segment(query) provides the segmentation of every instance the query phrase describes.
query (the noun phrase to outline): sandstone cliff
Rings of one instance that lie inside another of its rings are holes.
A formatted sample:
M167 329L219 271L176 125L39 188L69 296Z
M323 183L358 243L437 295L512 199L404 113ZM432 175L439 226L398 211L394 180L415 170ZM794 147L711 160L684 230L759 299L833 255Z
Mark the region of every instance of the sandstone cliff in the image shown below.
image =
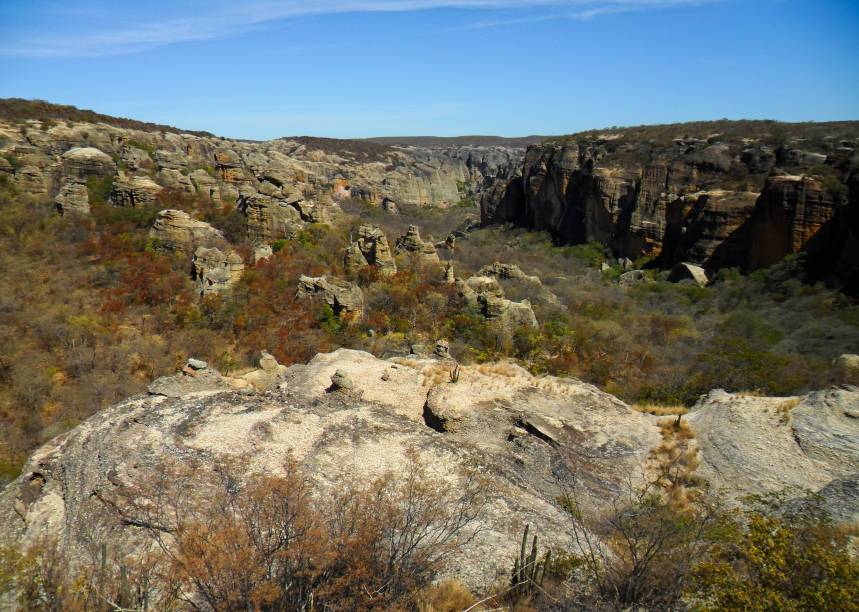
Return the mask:
M856 123L816 124L779 124L772 122L716 122L590 132L532 146L527 151L521 173L503 185L494 185L483 193L481 201L482 223L507 222L549 232L562 244L597 242L610 246L619 256L659 255L658 263L667 268L685 260L712 269L737 265L749 270L770 265L790 254L807 251L812 258L831 239L852 244L849 238L838 233L836 217L848 217L859 204L848 187L859 168L859 128ZM848 247L845 259L855 256L855 247ZM828 271L843 272L830 265Z

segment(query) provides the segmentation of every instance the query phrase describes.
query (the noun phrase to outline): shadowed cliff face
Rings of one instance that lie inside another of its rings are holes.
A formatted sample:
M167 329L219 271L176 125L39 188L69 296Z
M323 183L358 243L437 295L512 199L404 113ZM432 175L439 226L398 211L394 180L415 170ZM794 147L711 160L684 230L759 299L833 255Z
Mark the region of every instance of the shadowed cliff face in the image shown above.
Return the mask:
M790 254L807 251L813 257L829 239L847 239L833 229L837 218L847 219L856 202L856 190L848 192L847 184L859 165L859 130L856 123L824 124L777 124L773 122L717 122L588 133L528 147L521 172L505 185L484 191L481 204L483 223L507 222L551 233L560 244L579 244L594 241L607 245L620 256L658 255L658 263L666 267L687 260L712 269L737 265L748 270L770 265Z

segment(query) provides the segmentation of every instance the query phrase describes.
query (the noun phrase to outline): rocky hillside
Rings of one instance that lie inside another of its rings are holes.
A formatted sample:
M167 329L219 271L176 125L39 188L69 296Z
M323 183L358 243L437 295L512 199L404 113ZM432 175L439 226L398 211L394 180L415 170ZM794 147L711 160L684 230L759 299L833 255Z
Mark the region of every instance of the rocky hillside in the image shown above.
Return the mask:
M674 440L670 420L636 412L619 400L577 380L533 376L510 362L461 367L447 357L381 360L363 352L342 349L286 369L265 353L258 369L239 378L222 376L198 360L190 360L182 373L153 381L148 392L108 408L35 452L19 478L0 492L0 541L24 547L47 534L56 536L64 549L84 559L95 538L129 551L142 542L145 526L123 509L133 491L167 463L210 465L226 457L239 457L245 473L278 474L290 455L303 466L319 492L369 480L388 472L398 473L411 453L433 475L457 484L468 466L475 466L491 492L472 539L455 567L446 568L475 589L507 580L516 534L525 522L555 545L572 546L560 494L576 486L584 507L603 507L630 486L658 478L672 452L684 455L688 470L700 469L688 486L718 490L735 499L747 494L768 494L790 487L789 496L801 502L807 494L821 492L838 520L856 520L859 467L859 392L856 388L831 390L796 398L745 397L717 391L702 399L689 416L683 440Z
M790 254L806 251L820 274L836 274L848 285L859 286L859 237L856 233L859 193L859 123L786 124L766 121L721 121L586 132L529 147L521 172L504 186L496 185L482 199L483 223L512 222L522 226L551 232L561 244L596 242L610 246L620 258L658 257L657 264L669 268L680 262L691 262L712 270L735 266L750 271L771 265Z
M269 216L283 216L284 208L300 208L299 201L324 202L352 197L379 204L445 207L476 196L496 180L507 178L512 168L520 166L525 147L498 145L487 146L455 145L447 147L392 147L367 141L347 141L306 137L259 142L222 139L203 132L189 133L165 126L108 117L87 111L39 102L0 100L0 174L27 193L68 194L91 178L113 176L124 183L145 178L159 186L195 196L201 194L216 201L257 201ZM133 206L137 191L157 191L153 186L128 188Z

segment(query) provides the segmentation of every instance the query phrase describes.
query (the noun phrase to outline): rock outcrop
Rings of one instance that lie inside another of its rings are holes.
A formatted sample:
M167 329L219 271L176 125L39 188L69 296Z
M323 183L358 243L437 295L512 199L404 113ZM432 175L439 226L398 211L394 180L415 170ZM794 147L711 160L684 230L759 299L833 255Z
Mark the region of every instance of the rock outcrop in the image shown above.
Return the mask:
M859 389L854 388L814 392L803 397L791 398L750 397L717 390L702 398L686 418L695 431L702 462L697 472L725 495L736 498L750 494L760 495L783 492L802 497L808 492L815 493L840 482L859 482ZM855 521L859 516L859 487L835 487L821 499L837 520Z
M536 328L538 323L529 300L515 302L505 298L503 289L495 278L490 276L473 276L465 280L456 280L457 292L466 305L477 310L487 319L497 323L503 328L511 330L521 326Z
M389 276L396 273L396 264L386 236L382 230L376 226L370 225L361 225L357 230L354 239L348 247L344 260L346 271L351 274L355 273L363 267L368 266L376 267L383 276Z
M87 216L90 212L90 208L88 192L86 185L74 182L70 182L63 185L60 190L54 201L59 212L64 215L72 215Z
M827 248L827 241L833 237L829 224L836 214L836 204L819 181L807 176L773 176L768 180L752 215L749 242L749 268L756 269L769 266L788 255L804 251L813 256Z
M430 242L423 241L420 235L419 228L415 225L409 225L405 234L397 239L396 244L396 252L401 253L408 254L415 257L422 265L440 265L440 260L434 245Z
M522 523L528 523L552 545L572 545L562 528L566 516L557 501L560 484L578 481L589 500L605 499L635 476L660 436L652 418L635 412L621 402L591 386L571 379L537 378L513 365L462 367L457 384L448 382L446 364L433 360L401 362L380 360L367 353L340 349L284 371L271 364L280 383L261 394L236 391L236 380L220 376L211 367L158 380L148 396L137 396L101 412L68 433L41 448L24 467L23 475L0 492L0 541L24 547L43 534L55 535L66 549L83 556L92 533L108 534L110 546L131 552L146 534L123 521L112 504L126 488L149 476L164 462L211 462L215 457L248 457L243 466L249 472L281 473L288 452L297 460L320 492L402 470L409 452L432 474L456 484L462 468L476 463L491 492L488 507L479 515L475 537L448 571L475 588L509 579L509 559ZM205 497L205 489L185 492ZM435 383L441 370L445 383ZM446 428L436 424L444 415Z
M178 210L169 209L160 211L149 233L150 239L157 250L174 253L183 256L190 257L199 246L225 246L226 242L222 233L208 223L193 219L188 213Z
M78 182L85 182L91 178L98 178L111 175L116 172L116 166L110 155L94 147L76 147L69 150L62 155L63 177Z
M240 256L233 251L223 252L219 249L214 247L210 248L200 246L194 251L192 277L198 294L202 297L208 294L225 291L234 285L241 277L244 268L244 264Z
M309 364L284 368L264 352L258 370L240 377L225 377L203 362L189 362L181 374L154 380L147 395L134 397L106 409L39 449L25 464L21 476L0 491L0 542L23 549L47 535L56 537L65 551L86 559L95 537L124 553L133 553L147 535L121 513L123 495L167 463L193 463L235 457L247 473L281 474L286 454L293 456L319 493L401 470L409 453L433 475L458 484L461 467L476 464L491 496L477 519L477 532L449 571L471 587L485 588L509 578L510 562L522 524L527 522L550 545L576 550L565 527L569 519L558 501L562 488L576 484L584 507L603 508L616 495L650 477L652 451L661 441L659 418L633 411L624 403L590 385L569 378L535 377L511 362L459 367L454 378L452 361L418 358L381 360L361 351L342 350L316 356ZM816 392L800 398L747 397L715 391L703 398L687 417L699 455L698 479L730 500L787 490L788 498L802 504L808 492L820 494L835 520L856 520L859 501L859 392L854 388ZM202 486L188 480L186 495L207 496Z
M114 181L110 199L111 203L115 206L125 206L129 207L146 206L154 204L157 196L164 188L147 176L134 176L130 177L122 176L118 176Z
M359 316L363 311L364 303L363 294L360 288L354 283L334 279L330 280L325 277L311 277L302 275L299 280L298 293L298 298L321 298L333 311L339 318L346 315L353 318Z
M709 283L709 278L705 269L690 263L685 262L679 264L673 268L668 277L667 281L676 283L683 282L692 282L701 287L706 287Z

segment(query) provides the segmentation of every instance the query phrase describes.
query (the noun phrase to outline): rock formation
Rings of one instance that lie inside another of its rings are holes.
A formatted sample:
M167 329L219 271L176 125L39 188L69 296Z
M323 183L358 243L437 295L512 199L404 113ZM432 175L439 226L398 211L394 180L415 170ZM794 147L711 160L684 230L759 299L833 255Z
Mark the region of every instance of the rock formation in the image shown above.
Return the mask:
M241 277L244 268L244 264L240 256L232 251L223 252L219 249L214 247L210 248L199 246L194 253L192 275L198 294L202 297L210 293L222 292L233 286Z
M368 225L362 225L358 229L352 242L347 249L344 259L344 265L348 273L353 274L365 266L375 266L384 277L396 273L396 265L387 238L382 230L376 226Z
M742 495L786 492L790 495L805 495L807 490L813 493L840 482L852 482L853 486L831 491L821 499L836 520L856 521L859 514L859 390L847 388L815 392L799 398L772 398L745 396L717 390L702 398L686 418L696 432L702 462L697 472L724 494L736 498Z
M774 176L769 178L756 205L750 222L751 226L748 244L749 252L749 268L754 269L770 266L788 255L804 251L809 252L812 256L825 249L832 234L829 230L829 222L834 218L836 211L835 203L819 181L806 176Z
M380 360L367 353L342 349L276 375L283 382L262 395L235 390L243 385L208 368L155 381L148 396L137 396L101 412L71 432L41 448L26 466L21 477L0 492L0 541L24 546L42 534L55 534L69 551L84 555L88 534L109 532L110 544L131 551L144 535L141 530L124 523L113 504L124 489L150 474L164 461L211 461L214 457L248 456L247 470L279 474L287 452L300 462L320 492L401 470L409 451L434 474L457 483L461 468L477 461L493 495L489 505L478 519L478 532L454 567L446 568L470 585L487 587L508 575L510 554L523 521L554 544L571 545L560 526L567 519L557 502L558 482L571 483L576 474L588 473L581 482L589 499L600 499L633 477L660 436L653 420L593 387L570 379L535 378L517 366L463 367L457 384L450 383L445 363L432 360L403 363ZM441 367L445 382L435 384ZM333 392L332 378L342 381Z
M685 262L677 265L673 268L667 279L670 282L692 282L701 287L706 287L709 283L709 278L707 272L702 267L689 263Z
M179 210L168 209L160 211L149 233L150 238L156 249L189 257L194 253L199 246L225 246L226 242L221 232L205 222L194 219L187 213Z
M128 177L120 175L114 180L113 187L110 197L111 203L115 206L126 206L131 207L151 205L155 203L157 195L161 192L163 188L150 178L146 176L138 176Z
M63 184L58 194L54 200L59 212L64 215L74 215L87 216L90 212L90 208L88 192L86 185L74 182Z
M423 241L419 232L419 228L415 225L409 225L406 233L397 239L396 244L396 251L414 256L422 265L440 265L440 260L438 254L432 243Z
M538 328L538 322L528 299L518 302L506 299L502 288L496 279L490 276L473 276L465 280L457 280L456 285L458 293L467 306L478 310L486 319L496 322L503 328L511 330L521 326Z
M361 289L354 283L337 280L330 280L325 277L315 277L301 276L299 280L298 293L298 298L309 298L318 297L331 307L335 315L339 316L348 315L352 317L360 316L363 310L364 301Z
M110 155L94 147L75 147L62 154L63 176L76 182L85 182L91 178L97 178L111 175L116 171L116 166Z
M721 134L701 124L702 137L684 136L685 126L618 130L577 135L529 147L521 170L506 182L484 190L481 196L482 223L508 222L552 233L559 242L570 244L597 242L610 246L619 256L658 255L657 262L666 269L685 261L711 269L735 267L751 270L770 265L792 253L807 252L820 275L833 272L843 279L850 278L849 266L835 264L846 242L850 260L859 260L857 241L838 230L837 215L848 216L859 200L859 192L847 194L852 175L857 177L856 135L849 128L843 137L818 140L813 151L786 145L774 149L770 144L772 124L750 122L740 138L737 132Z

